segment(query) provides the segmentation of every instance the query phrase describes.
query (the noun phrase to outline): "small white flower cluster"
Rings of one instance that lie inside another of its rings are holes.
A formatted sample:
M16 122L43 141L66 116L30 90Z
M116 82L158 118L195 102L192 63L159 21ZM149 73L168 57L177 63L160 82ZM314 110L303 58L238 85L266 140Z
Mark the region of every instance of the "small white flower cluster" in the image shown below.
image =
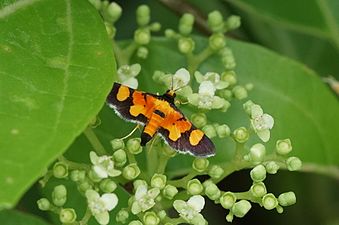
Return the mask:
M200 213L203 208L205 204L205 202L204 198L200 195L194 195L186 202L182 200L175 200L173 204L173 206L180 216L181 217L189 223L195 225L206 225L207 223L202 214Z
M130 65L124 65L119 67L117 72L119 81L123 84L135 89L138 87L138 81L135 77L140 73L141 69L141 68L140 64L134 64Z

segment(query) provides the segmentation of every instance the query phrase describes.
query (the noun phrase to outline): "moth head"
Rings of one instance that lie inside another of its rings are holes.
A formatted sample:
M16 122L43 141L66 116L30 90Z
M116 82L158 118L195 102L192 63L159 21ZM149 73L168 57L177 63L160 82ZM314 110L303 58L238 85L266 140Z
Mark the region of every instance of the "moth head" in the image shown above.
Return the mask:
M167 90L165 94L166 95L169 97L174 98L176 97L176 94L174 90Z

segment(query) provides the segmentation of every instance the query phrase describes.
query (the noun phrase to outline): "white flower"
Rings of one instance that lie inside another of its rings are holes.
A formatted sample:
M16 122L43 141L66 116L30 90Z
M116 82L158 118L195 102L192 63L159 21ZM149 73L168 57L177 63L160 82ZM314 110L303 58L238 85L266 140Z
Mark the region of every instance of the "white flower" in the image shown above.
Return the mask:
M202 74L198 71L196 71L194 75L198 83L201 83L205 81L211 81L215 89L219 89L218 90L226 88L229 86L229 83L220 79L220 75L218 73L212 72L208 72L204 75Z
M185 86L189 83L190 79L190 75L188 71L184 68L180 68L180 69L176 71L172 78L173 80L169 88L172 88L174 90L181 88Z
M104 225L108 224L109 220L109 215L108 211L110 211L115 208L118 202L118 199L115 193L107 193L100 196L96 191L92 190L87 190L85 194L87 199L88 205L89 208L91 212L96 219L99 224Z
M215 93L216 89L211 81L202 81L199 87L199 91L198 93L194 93L188 96L188 101L193 105L197 106L198 108L205 109L217 109L222 108L225 104L225 100L217 96L215 96Z
M138 81L135 77L140 73L141 68L140 64L134 64L132 65L124 65L120 67L119 68L117 72L118 76L119 79L121 83L135 89L138 87Z
M274 120L272 116L263 112L262 108L258 105L257 104L253 104L250 108L251 124L254 130L258 136L262 141L267 142L270 138L270 128L271 130L274 124Z
M99 178L115 177L120 175L121 173L121 171L114 169L114 163L112 159L112 157L106 156L101 156L99 157L95 152L91 151L90 154L90 159L93 165L92 169Z
M155 205L155 198L159 195L160 191L158 188L153 188L149 190L147 189L147 185L142 184L138 186L136 190L134 202L132 204L131 211L133 214L137 214L141 212L144 212L151 208Z
M204 198L200 195L194 195L186 202L182 200L175 200L173 204L173 206L182 218L186 220L189 223L195 225L203 225L207 224L206 220L204 218L200 213L203 208L205 204L205 202Z

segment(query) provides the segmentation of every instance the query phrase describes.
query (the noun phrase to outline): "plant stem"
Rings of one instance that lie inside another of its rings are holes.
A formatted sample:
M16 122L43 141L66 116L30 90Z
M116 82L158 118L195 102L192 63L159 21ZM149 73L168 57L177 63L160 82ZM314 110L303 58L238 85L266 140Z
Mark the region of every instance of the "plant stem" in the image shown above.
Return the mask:
M169 157L166 156L160 153L158 160L157 172L157 173L162 174L164 173L166 168Z
M79 163L71 161L67 159L63 156L61 156L57 159L61 162L66 163L64 164L68 165L69 169L73 169L72 170L76 169L89 170L90 168L90 166L86 164Z
M177 187L184 187L182 188L186 187L186 183L193 178L198 175L199 175L199 173L195 171L192 170L192 171L185 176L180 179L176 180L172 180L167 183Z
M94 149L99 155L103 155L107 154L107 153L103 146L92 129L92 128L88 126L84 131L84 133L88 140L91 144Z
M92 214L89 209L88 206L85 213L85 214L81 220L79 221L79 225L87 225L88 222L92 215Z
M207 46L206 48L196 55L191 54L187 55L187 68L190 74L194 74L194 72L198 69L199 65L212 55L214 53L211 48Z

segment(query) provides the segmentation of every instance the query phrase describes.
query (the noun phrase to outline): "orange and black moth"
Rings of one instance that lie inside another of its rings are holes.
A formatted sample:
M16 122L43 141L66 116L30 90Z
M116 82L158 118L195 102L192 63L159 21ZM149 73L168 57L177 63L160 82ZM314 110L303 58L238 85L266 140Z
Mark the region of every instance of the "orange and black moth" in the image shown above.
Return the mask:
M187 153L201 157L208 157L215 154L215 148L212 142L204 133L204 132L194 126L174 104L175 97L176 95L173 90L168 90L164 95L157 95L139 91L118 83L114 83L113 87L107 98L107 102L110 107L114 109L117 114L122 118L129 121L140 124L144 126L141 136L141 145L143 146L153 138L155 134L159 134L167 143L171 147L182 153Z

